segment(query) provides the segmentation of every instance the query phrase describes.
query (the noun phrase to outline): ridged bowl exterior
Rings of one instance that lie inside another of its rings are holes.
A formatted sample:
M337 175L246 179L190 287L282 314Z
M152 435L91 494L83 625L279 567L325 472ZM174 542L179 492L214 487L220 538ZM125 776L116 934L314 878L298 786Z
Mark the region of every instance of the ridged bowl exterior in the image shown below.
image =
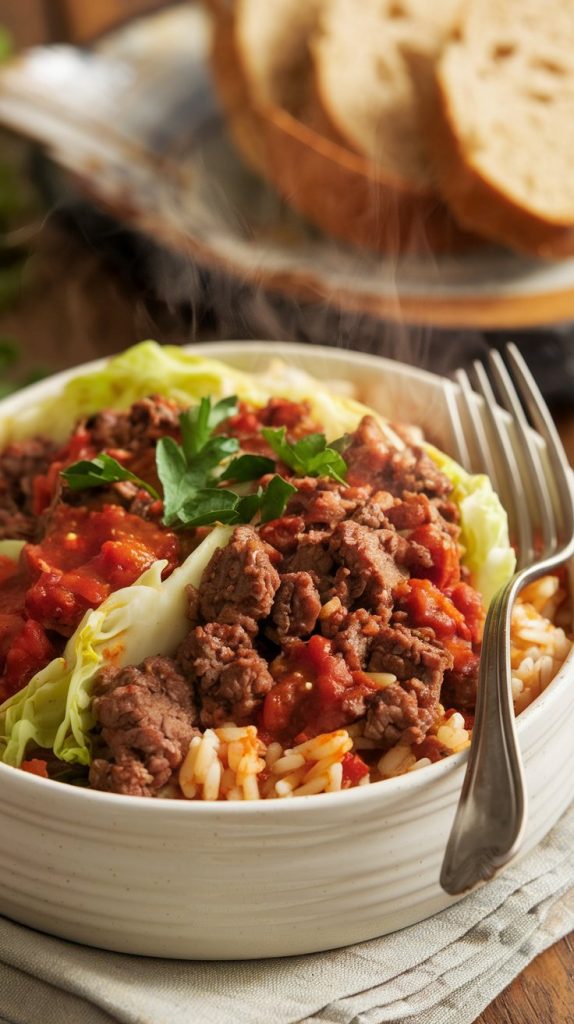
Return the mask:
M220 804L130 798L83 790L39 778L0 764L0 912L17 921L78 942L119 951L166 957L208 959L270 957L314 952L371 938L420 921L454 902L438 885L442 857L463 777L466 755L460 754L406 776L341 793L265 802ZM574 666L570 657L548 689L518 718L518 730L526 768L529 803L529 821L524 853L546 834L572 799L571 732L574 719ZM408 407L415 391L424 401L445 391L443 381L384 360L282 345L284 355L308 366L326 361L328 374L381 382L380 395L391 381L396 409ZM209 353L227 358L231 350L236 366L269 353L269 345L209 346ZM59 387L62 377L10 400L10 414L20 401L43 398L49 387Z

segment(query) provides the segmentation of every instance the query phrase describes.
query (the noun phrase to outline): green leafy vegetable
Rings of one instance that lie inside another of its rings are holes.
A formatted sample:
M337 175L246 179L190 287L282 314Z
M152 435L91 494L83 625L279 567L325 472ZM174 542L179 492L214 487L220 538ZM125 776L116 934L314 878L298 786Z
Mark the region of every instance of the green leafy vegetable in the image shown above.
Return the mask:
M169 437L160 438L156 447L156 464L164 495L164 525L178 524L189 526L204 525L216 521L229 521L219 516L234 510L236 502L229 496L232 492L219 491L216 486L218 478L215 472L222 462L239 450L238 439L219 435L212 436L215 428L238 408L235 395L218 402L212 407L210 398L202 398L198 405L181 413L179 420L182 436L182 445Z
M157 491L150 485L129 471L112 457L105 453L101 453L92 460L81 460L67 467L61 474L71 490L75 491L103 486L108 483L127 481L133 482L140 488L146 490L154 499L160 499Z
M293 444L286 441L286 427L280 428L262 428L262 434L270 446L280 459L298 475L309 476L329 476L341 484L345 484L346 464L340 453L334 448L327 446L325 434L314 433L307 435Z
M461 541L465 550L462 561L471 572L473 584L482 595L487 609L493 596L511 577L515 569L516 557L509 540L507 515L488 477L482 474L472 476L447 455L432 446L426 445L428 453L453 484L452 500L457 504L460 513Z
M227 489L207 488L195 491L192 498L184 504L179 513L180 520L188 526L208 525L217 521L223 523L235 523L239 521L237 517L237 505L240 500L238 495Z
M241 496L234 491L217 485L224 480L243 482L255 480L275 469L275 461L258 455L246 454L233 459L221 472L217 472L222 463L240 449L236 438L212 434L216 427L237 410L237 399L233 396L217 402L213 407L209 398L202 398L197 406L182 413L180 417L182 445L168 437L159 440L156 451L156 463L164 494L164 524L194 527L215 523L235 524L249 522L259 513L262 521L281 516L288 498L295 488L276 475L265 490L260 488L256 494Z
M245 454L235 459L231 462L220 476L219 480L232 480L238 482L246 482L258 479L266 474L273 472L275 468L275 464L273 460L263 456L249 454Z
M241 497L233 491L222 488L201 489L196 491L193 496L181 509L180 518L188 526L208 525L216 521L232 525L250 522L259 512L262 523L281 516L290 495L295 492L296 488L276 474L265 489L261 488L255 493Z
M266 522L276 518L282 515L287 501L291 494L295 493L297 489L291 484L278 475L275 475L265 490L259 495L260 499L259 507L261 522Z
M180 416L180 424L182 435L183 449L188 460L192 459L206 444L217 426L226 419L235 414L237 410L237 397L233 395L219 401L212 407L210 398L201 398L199 405L190 408Z

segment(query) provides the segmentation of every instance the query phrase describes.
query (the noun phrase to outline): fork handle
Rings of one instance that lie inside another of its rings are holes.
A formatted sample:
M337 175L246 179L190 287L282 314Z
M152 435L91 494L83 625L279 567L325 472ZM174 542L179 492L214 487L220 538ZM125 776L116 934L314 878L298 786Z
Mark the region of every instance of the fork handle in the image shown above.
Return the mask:
M511 684L510 645L510 625L512 604L518 592L534 574L532 570L518 573L497 594L492 601L485 624L483 648L480 662L475 723L466 772L458 805L443 861L440 882L446 892L453 895L460 894L489 879L516 854L524 833L526 821L526 790L515 726ZM539 563L535 575L543 574L544 569Z

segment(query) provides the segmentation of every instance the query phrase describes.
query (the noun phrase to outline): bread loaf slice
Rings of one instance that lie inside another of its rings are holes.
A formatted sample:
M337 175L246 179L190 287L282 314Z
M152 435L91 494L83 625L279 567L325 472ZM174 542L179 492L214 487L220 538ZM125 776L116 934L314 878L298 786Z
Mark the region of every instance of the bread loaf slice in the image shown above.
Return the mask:
M395 254L459 251L477 242L461 231L435 191L416 192L402 180L392 179L364 156L338 143L333 134L322 131L307 115L309 103L309 39L319 5L333 0L235 0L209 0L213 21L211 67L232 138L246 162L275 187L279 194L293 207L332 238L363 247Z
M318 13L318 32L312 44L315 64L317 92L328 119L349 147L374 162L379 170L398 183L417 192L434 191L432 167L429 163L421 122L421 99L433 81L434 65L459 11L461 0L350 0L327 0Z
M251 91L258 103L282 107L299 117L306 104L311 67L309 41L316 27L319 11L323 0L264 0L236 0L235 17L236 44Z
M448 43L437 66L438 108L430 140L441 190L460 223L505 246L552 258L574 253L574 9L571 0L472 0L453 39Z

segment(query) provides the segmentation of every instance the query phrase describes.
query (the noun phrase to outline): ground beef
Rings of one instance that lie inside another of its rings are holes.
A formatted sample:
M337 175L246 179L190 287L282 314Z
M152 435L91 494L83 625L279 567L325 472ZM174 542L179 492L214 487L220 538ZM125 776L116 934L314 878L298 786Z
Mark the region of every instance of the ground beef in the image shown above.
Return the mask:
M464 672L457 671L453 669L445 672L441 700L445 707L453 707L473 712L476 702L478 681L479 657L476 655L467 662Z
M401 681L416 677L429 686L440 689L445 671L453 667L453 656L437 641L430 636L426 636L421 630L416 630L400 625L387 625L381 624L371 646L368 667L369 671L393 673Z
M259 535L262 540L270 545L284 556L292 555L297 549L299 541L305 529L305 522L301 516L287 515L263 524L259 527Z
M381 624L380 617L374 616L364 609L359 609L347 615L342 629L333 638L334 649L342 654L346 663L351 671L364 670L367 665L374 637L378 634Z
M280 586L276 594L271 614L271 623L266 632L272 639L281 644L289 637L307 637L315 627L321 608L321 598L312 577L306 572L282 574Z
M329 536L320 531L312 530L302 536L294 553L283 559L281 566L281 572L286 573L303 571L312 574L318 581L319 589L322 595L331 585L331 574L334 569L334 560L329 550Z
M393 591L405 577L391 556L384 549L379 540L378 534L367 527L353 521L347 521L337 525L330 542L329 549L335 559L349 571L348 581L350 602L360 601L361 606L390 618L393 601Z
M152 396L136 402L126 411L105 410L89 418L84 425L97 449L122 449L132 452L144 446L149 448L161 437L167 434L174 435L178 429L181 409L174 403L160 396Z
M367 699L367 718L364 735L375 740L385 749L391 748L400 738L409 743L420 743L435 719L445 670L453 668L453 656L431 637L401 625L389 626L382 624L372 642L368 664L368 671L392 673L397 677L397 683L385 687Z
M349 498L345 493L346 487L341 494L341 487L335 481L323 478L303 477L305 478L294 478L292 482L297 488L297 493L291 496L287 505L287 514L301 516L306 526L312 528L319 528L328 531L332 531L336 524L349 516L357 506L357 498Z
M235 529L228 545L215 551L203 575L199 589L199 609L206 622L239 623L254 632L254 623L269 616L280 580L279 575L269 558L274 551L260 539L252 526L240 526Z
M384 489L401 498L404 492L423 492L430 496L445 496L453 489L446 475L442 473L422 448L407 444L403 450L398 450L390 445L375 418L367 414L361 421L343 455L348 467L347 480L352 486L368 483L377 489Z
M378 529L384 527L389 527L389 519L387 515L388 511L392 510L395 499L388 491L378 491L364 503L359 505L351 517L354 521L359 523L372 529Z
M385 750L390 749L399 741L411 744L417 744L422 742L434 720L438 703L438 695L434 690L414 677L401 684L393 684L385 687L366 699L367 714L364 732L365 737L374 740Z
M101 727L101 736L109 751L109 758L94 759L90 771L90 785L94 788L132 795L154 796L169 780L180 765L197 730L195 724L197 713L193 701L191 687L178 670L173 659L158 656L148 658L139 666L131 666L121 669L105 669L101 673L96 686L93 709L97 721Z
M203 627L199 626L192 630L180 646L177 656L178 662L186 676L194 683L200 706L200 720L203 727L217 727L229 721L239 724L249 721L274 683L266 662L253 648L250 637L241 626L219 623L211 623Z
M0 455L0 538L31 540L37 536L38 519L33 513L33 483L36 476L45 474L56 453L56 447L52 441L40 437L10 444Z
M423 494L405 493L403 500L396 500L388 511L387 516L390 523L399 531L412 530L421 525L432 522L436 512L427 496Z

